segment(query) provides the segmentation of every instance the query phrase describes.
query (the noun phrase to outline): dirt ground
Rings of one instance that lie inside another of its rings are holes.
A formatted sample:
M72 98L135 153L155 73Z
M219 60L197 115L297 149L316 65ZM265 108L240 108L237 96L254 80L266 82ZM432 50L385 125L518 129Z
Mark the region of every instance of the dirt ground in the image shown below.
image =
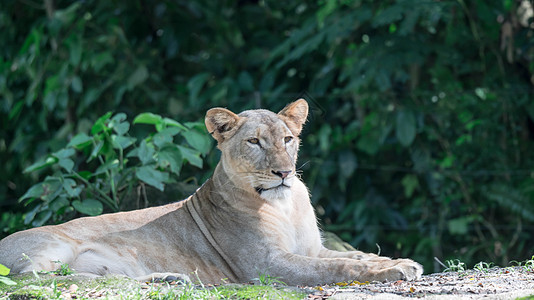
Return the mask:
M253 296L218 296L210 291L211 287L197 286L186 288L179 282L163 283L141 283L133 279L120 276L111 276L92 279L77 275L63 276L41 275L38 281L29 274L28 279L16 278L23 284L12 290L0 291L0 300L7 299L145 299L157 299L156 294L162 299L171 299L180 294L189 293L197 299L283 299L276 290L281 289L291 289L300 293L303 298L315 300L330 299L344 299L348 300L363 299L400 299L415 298L443 300L448 299L514 299L525 297L530 300L534 300L534 266L522 267L487 268L456 272L448 272L425 275L418 281L401 281L381 283L376 282L368 283L352 282L338 283L334 285L310 287L300 287L272 286L274 292ZM231 285L239 288L245 288L251 284ZM181 299L188 299L189 297L177 297ZM76 291L70 291L74 285ZM227 285L219 286L220 290ZM57 285L54 278L58 280Z
M510 267L506 268L494 268L456 272L437 273L423 276L420 280L410 282L402 281L383 283L349 283L343 287L344 283L332 286L324 286L322 289L308 295L308 299L404 299L409 298L442 299L514 299L534 295L534 269L525 267Z

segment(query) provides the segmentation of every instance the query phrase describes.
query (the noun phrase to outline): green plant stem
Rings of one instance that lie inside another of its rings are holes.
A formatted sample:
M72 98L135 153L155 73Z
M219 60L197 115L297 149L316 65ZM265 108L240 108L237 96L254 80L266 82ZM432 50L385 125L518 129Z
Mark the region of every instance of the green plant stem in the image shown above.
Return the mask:
M117 211L118 207L116 203L114 202L112 198L111 198L99 189L97 188L91 183L76 172L71 173L78 179L82 181L86 186L90 188L101 196L106 204L114 210Z
M118 203L119 205L117 194L115 182L113 174L114 173L109 170L105 170L106 174L108 177L110 181L110 186L112 197L114 199L110 200L115 203L115 208L116 206L118 210ZM111 138L107 130L105 129L104 128L103 133L104 135L106 140L111 144L112 144ZM98 159L99 159L102 165L105 165L105 161L103 157L104 156L98 155Z

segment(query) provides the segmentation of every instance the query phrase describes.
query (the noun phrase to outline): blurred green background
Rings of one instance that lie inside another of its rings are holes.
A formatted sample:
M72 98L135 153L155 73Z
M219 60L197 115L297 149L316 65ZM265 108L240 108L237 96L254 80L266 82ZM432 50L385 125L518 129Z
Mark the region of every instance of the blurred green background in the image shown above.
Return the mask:
M377 253L379 244L382 255L412 258L424 264L427 272L443 270L434 260L460 259L471 266L480 260L506 266L510 261L530 258L534 253L534 27L531 1L398 0L378 1L350 0L279 1L145 0L121 1L3 0L0 8L0 237L33 225L28 215L43 199L19 203L19 198L34 184L63 170L57 166L23 174L23 170L49 153L63 149L76 134L88 133L96 120L107 112L125 113L129 122L140 113L151 112L183 123L201 121L206 109L220 105L236 112L259 107L277 111L300 96L308 100L312 109L303 135L299 167L310 190L323 229L334 232L359 249ZM123 200L120 210L180 200L209 176L219 157L212 143L208 151L198 154L203 164L185 164L174 184L168 184L162 192L130 177L134 195ZM85 215L78 210L54 210L45 221L50 224ZM143 136L148 127L132 124L130 137ZM85 166L77 151L75 171ZM195 142L187 138L180 142L195 149ZM149 192L148 200L139 201L139 193Z

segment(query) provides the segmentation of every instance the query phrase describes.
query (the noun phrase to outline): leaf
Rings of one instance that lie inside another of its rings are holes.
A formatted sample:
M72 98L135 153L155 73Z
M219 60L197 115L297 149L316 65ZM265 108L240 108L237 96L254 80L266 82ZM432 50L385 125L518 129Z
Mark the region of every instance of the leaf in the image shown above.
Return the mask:
M442 169L444 169L451 168L453 165L456 159L454 155L450 154L446 156L440 161L438 161L439 164Z
M210 73L201 73L196 75L189 80L187 84L187 87L189 91L189 99L190 103L192 103L196 102L201 89L203 87L210 77Z
M162 191L164 190L164 181L168 181L169 177L168 173L161 172L154 169L154 166L145 166L136 168L136 177L142 181Z
M42 205L40 204L38 204L31 210L27 212L26 213L24 219L24 224L28 225L28 224L32 223L31 222L42 207Z
M80 2L76 2L67 7L62 9L58 9L53 12L53 19L56 19L62 23L61 25L70 25L76 18L79 14L77 12L82 5Z
M52 155L58 159L58 164L68 172L71 172L74 166L74 162L68 157L70 157L75 154L75 150L71 148L67 148L56 152L52 154Z
M174 135L175 135L181 130L178 128L172 127L174 128L166 128L161 131L153 136L152 140L154 144L155 145L159 148L162 148L168 145L173 143Z
M73 137L67 145L67 147L73 147L77 149L81 149L86 147L91 144L92 138L88 136L88 135L84 133L80 133Z
M37 213L33 219L32 223L30 224L34 227L39 227L43 225L49 220L52 215L52 211L51 210L47 208Z
M163 120L163 124L166 126L176 127L181 129L182 130L187 130L189 129L177 121L174 120L169 118L164 118Z
M151 113L142 113L135 117L134 121L133 119L133 124L148 124L152 125L161 124L162 122L162 116Z
M465 127L467 130L471 130L475 127L479 125L482 125L483 123L483 121L478 119L477 120L473 120L466 123Z
M190 163L190 164L199 168L202 168L203 162L201 158L200 157L201 153L197 151L190 148L178 145L179 146L177 146L181 153L183 158Z
M397 31L397 27L395 23L393 23L389 25L389 29L388 30L390 34L392 34L396 32Z
M468 228L469 224L473 222L473 217L471 216L467 216L469 217L462 217L454 219L449 220L447 226L448 224L448 229L451 234L461 235L465 235L468 231Z
M58 159L55 157L49 155L46 158L38 160L37 162L24 169L23 173L28 173L45 168L58 162Z
M188 143L195 149L199 151L203 154L207 154L211 149L212 148L211 143L212 139L207 135L199 132L195 130L190 130L182 133Z
M77 186L76 182L72 179L65 179L63 183L63 188L67 193L68 196L73 198L79 196L82 190L82 188Z
M103 165L102 163L93 174L95 176L97 176L103 174L108 171L117 172L119 165L119 161L116 159L112 159L114 160L110 160L106 161Z
M52 176L48 176L42 184L43 184L43 193L40 198L46 202L49 202L55 199L63 190L62 182L60 178L58 177Z
M378 12L376 16L373 19L372 24L374 27L378 27L384 25L388 25L402 19L403 15L402 13L404 9L404 6L400 4L395 4L393 5L387 6L386 8Z
M147 144L146 140L143 140L139 146L137 155L138 157L141 161L143 165L145 165L153 161L153 159L155 151L153 145L151 145Z
M359 138L356 144L356 146L358 149L363 151L370 155L374 155L379 151L382 144L378 136L378 132L374 131L373 131L366 134Z
M397 139L402 145L406 147L411 145L415 137L416 131L416 121L414 115L411 111L399 110L396 116L396 135Z
M83 95L82 101L78 104L77 111L78 114L81 115L96 101L101 97L102 91L101 89L93 88L89 88Z
M120 104L126 91L127 91L127 87L125 85L121 85L115 92L114 101L114 105L117 106Z
M59 159L66 158L70 157L75 154L75 150L71 148L66 148L68 149L63 149L53 153L54 154L51 154Z
M67 158L63 158L58 161L59 166L60 166L64 169L69 173L71 172L74 166L75 165L73 160Z
M26 38L23 44L18 53L19 55L23 56L29 52L33 51L37 51L36 55L37 54L39 54L39 47L41 38L43 34L42 30L37 29L33 28Z
M16 285L18 284L14 281L6 277L0 276L0 282L11 286Z
M114 62L114 59L111 52L109 51L105 51L91 57L90 64L94 69L97 73L106 65Z
M486 100L487 98L487 90L484 88L477 87L475 90L475 92L476 96L477 96L482 100Z
M187 122L184 124L187 128L188 129L195 129L199 131L203 132L207 134L207 130L204 122Z
M158 154L158 166L165 168L169 167L174 174L179 175L180 173L183 162L182 152L175 146L170 147L166 147L160 150Z
M44 193L43 183L42 182L34 185L30 188L29 188L24 195L19 198L19 202L25 199L34 198L40 198Z
M112 142L113 144L113 148L118 149L125 149L135 143L136 139L137 138L123 136L111 135Z
M277 69L281 68L288 63L295 60L299 59L308 53L312 51L312 49L317 49L323 41L325 37L325 31L320 31L319 33L313 34L308 38L303 40L297 44L295 48L290 51L282 60L275 65Z
M83 178L87 180L89 180L93 175L94 174L90 171L82 171L78 172L78 174L79 175Z
M100 202L96 200L89 198L82 201L76 200L72 202L72 206L73 206L75 210L81 213L92 216L100 215L103 211L103 204Z
M351 151L346 150L339 153L338 160L341 173L345 179L351 177L354 172L356 169L358 164L356 155Z
M490 187L483 190L484 196L488 199L497 203L501 207L512 212L512 215L516 215L531 222L534 222L534 206L532 200L531 195L524 193L524 192L513 187L508 184L503 184L497 183Z
M100 151L104 145L104 141L101 140L100 139L94 147L92 151L88 160L89 161L97 157Z
M5 276L9 274L10 273L10 269L1 264L0 265L0 276Z
M331 126L327 124L323 124L325 125L322 125L318 133L319 145L320 150L324 153L328 153L330 142L332 130Z
M82 54L82 42L81 38L77 35L73 35L68 39L67 43L69 50L69 58L70 62L73 66L77 66L80 63Z
M103 131L103 130L107 128L107 124L111 116L112 116L112 112L108 112L102 116L98 119L97 120L91 129L91 134L94 135L99 133Z
M78 76L74 76L71 81L71 87L73 91L77 93L81 93L83 90L83 84L81 78Z
M407 175L405 176L404 176L401 182L404 188L404 193L406 198L411 198L415 190L419 185L419 183L416 175Z
M14 118L19 116L19 114L24 106L24 100L20 100L16 102L9 113L8 119L11 120L15 119Z
M130 91L138 85L143 83L148 77L149 76L147 68L143 65L140 65L130 76L127 80L127 87L129 91Z
M49 205L50 209L57 214L60 210L66 207L70 207L70 202L64 197L58 197L56 200L52 201Z
M337 1L324 1L322 7L317 11L316 16L319 25L321 28L324 24L324 21L326 17L336 10L338 6Z
M128 132L130 125L129 123L124 121L127 119L127 115L123 113L119 113L117 114L111 118L111 122L109 124L109 128L113 129L117 134L122 135L126 134Z
M48 77L45 82L45 87L44 94L45 98L43 101L49 109L53 109L56 103L56 97L54 97L58 94L56 93L60 88L61 90L61 81L60 74L59 74ZM48 96L52 96L49 100Z
M417 24L418 18L419 20L420 10L416 9L412 10L408 10L405 12L405 16L402 21L399 31L399 34L405 36L413 33L414 32L414 28Z

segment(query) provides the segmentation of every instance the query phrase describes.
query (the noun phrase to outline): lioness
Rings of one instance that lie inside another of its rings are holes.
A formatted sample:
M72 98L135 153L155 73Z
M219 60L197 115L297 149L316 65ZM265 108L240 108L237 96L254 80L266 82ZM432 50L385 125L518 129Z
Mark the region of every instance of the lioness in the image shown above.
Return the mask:
M44 270L50 271L57 268L55 261L61 261L80 273L99 275L114 273L142 279L163 276L170 273L188 274L196 271L199 279L206 283L217 283L224 279L230 282L247 282L262 273L277 277L290 285L310 285L353 280L374 281L414 280L420 277L423 270L421 265L409 259L391 259L358 251L342 252L328 250L322 245L320 233L306 186L296 175L295 167L299 145L299 135L308 115L308 103L301 99L288 105L277 114L267 110L247 110L238 115L224 108L213 108L206 113L205 123L208 130L217 141L222 155L212 177L191 196L183 201L158 207L77 219L60 225L40 227L16 233L0 241L0 263L10 268L13 273ZM30 257L24 260L23 253Z

